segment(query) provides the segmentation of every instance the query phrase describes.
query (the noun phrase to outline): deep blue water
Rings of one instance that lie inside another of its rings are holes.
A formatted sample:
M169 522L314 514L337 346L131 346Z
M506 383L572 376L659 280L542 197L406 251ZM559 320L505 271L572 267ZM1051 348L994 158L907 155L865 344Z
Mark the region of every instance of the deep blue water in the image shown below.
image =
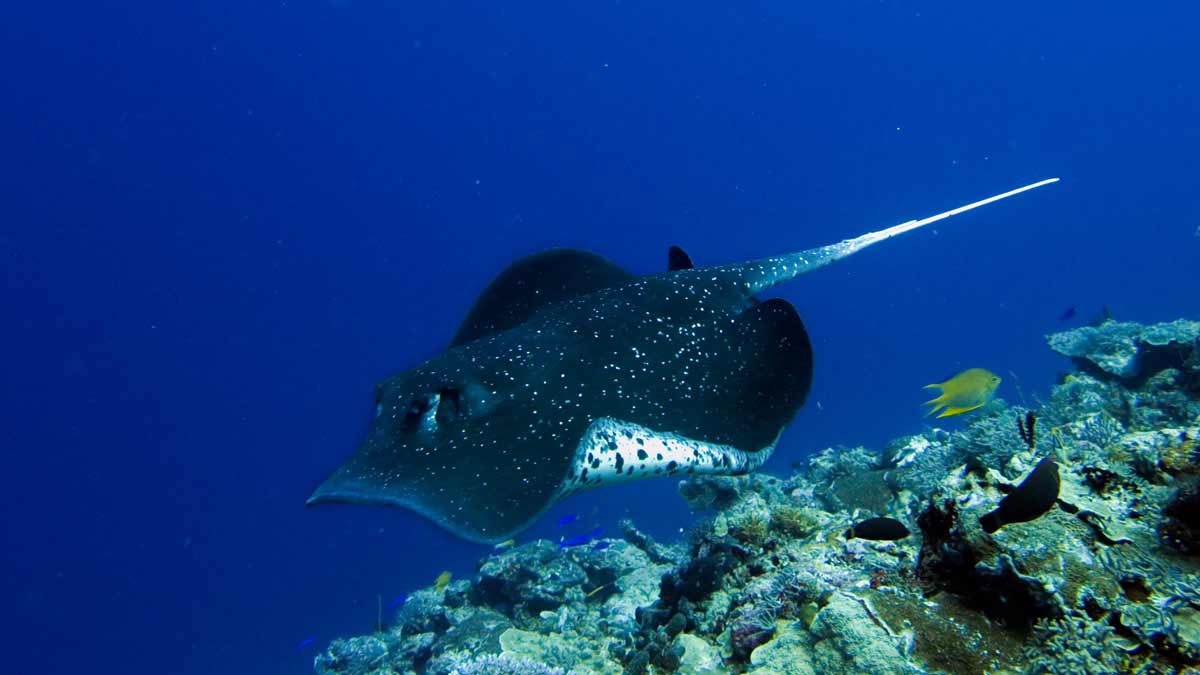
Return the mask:
M1150 321L1199 316L1200 12L1193 4L884 2L791 3L491 2L409 3L361 0L224 3L100 2L9 3L0 16L0 189L1 449L5 479L0 591L6 608L4 672L303 673L328 639L373 628L377 603L432 580L443 568L465 576L487 548L459 542L407 511L361 508L303 509L311 488L355 447L372 413L372 383L439 351L481 287L512 258L557 244L592 249L641 274L662 270L669 244L684 246L702 266L826 244L1057 174L1063 182L888 243L777 290L802 312L818 354L813 394L767 468L776 471L830 444L873 444L922 428L922 385L974 365L1005 376L1000 395L1013 402L1044 395L1065 363L1045 348L1043 334L1085 322L1106 304L1117 318ZM583 494L561 505L529 534L558 537L557 517L579 512L581 529L627 516L665 537L689 521L670 481L659 481Z

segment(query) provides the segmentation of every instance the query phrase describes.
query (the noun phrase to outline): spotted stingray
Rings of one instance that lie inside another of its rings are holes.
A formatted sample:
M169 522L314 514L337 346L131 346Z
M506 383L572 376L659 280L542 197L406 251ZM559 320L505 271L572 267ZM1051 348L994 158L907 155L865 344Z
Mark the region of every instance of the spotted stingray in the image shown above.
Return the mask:
M569 249L550 250L514 262L483 291L445 352L376 386L377 419L357 452L318 487L307 503L342 501L408 507L467 540L495 543L521 531L561 498L582 489L641 478L695 474L742 474L756 469L771 455L781 433L805 401L812 380L812 347L795 308L783 299L755 300L755 294L841 259L885 239L1058 180L1048 179L938 214L807 251L722 266L695 269L684 252L672 248L668 272L638 278L595 254Z

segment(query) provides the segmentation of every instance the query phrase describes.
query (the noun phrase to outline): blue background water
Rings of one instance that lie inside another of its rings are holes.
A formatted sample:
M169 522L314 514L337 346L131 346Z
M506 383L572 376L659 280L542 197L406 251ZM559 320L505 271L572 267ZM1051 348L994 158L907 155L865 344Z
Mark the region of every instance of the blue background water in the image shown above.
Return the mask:
M440 350L479 289L512 258L555 244L592 249L641 274L662 270L668 244L682 244L699 264L722 263L824 244L1057 174L1064 182L887 244L778 290L805 316L818 356L813 394L769 466L776 471L826 445L872 444L921 428L922 385L976 364L1006 376L1000 394L1010 400L1043 396L1064 363L1045 348L1043 334L1085 321L1106 303L1118 318L1150 321L1200 315L1197 166L1200 149L1199 13L1191 3L1005 3L984 8L960 2L716 3L564 2L99 2L8 3L0 20L2 156L0 450L4 468L2 588L6 672L308 672L314 651L333 636L371 630L378 596L385 602L448 569L465 576L485 548L456 541L409 512L361 508L303 509L310 488L355 447L372 413L372 384ZM579 528L612 527L622 514L667 537L688 521L668 480L579 495L531 532L557 538L556 516L580 512ZM1072 305L1080 315L1064 325L1057 317Z

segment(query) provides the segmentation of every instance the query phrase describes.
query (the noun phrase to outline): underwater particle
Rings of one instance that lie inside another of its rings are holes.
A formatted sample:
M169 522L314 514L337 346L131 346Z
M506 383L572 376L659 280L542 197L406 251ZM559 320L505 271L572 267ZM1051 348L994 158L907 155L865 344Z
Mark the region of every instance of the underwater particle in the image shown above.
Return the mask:
M923 404L931 406L928 415L941 411L936 417L941 418L962 414L980 408L992 399L1001 380L999 376L983 368L970 368L941 383L927 385L923 388L940 390L940 395Z
M844 532L844 536L848 539L860 538L869 540L892 541L907 537L910 533L909 529L900 521L892 518L884 517L876 517L866 519L852 526Z
M450 571L444 571L436 577L434 584L434 592L437 593L444 591L449 584L452 578L452 575Z
M1004 497L997 508L981 517L980 523L985 532L992 533L1007 524L1031 521L1046 513L1056 503L1059 492L1060 482L1057 464L1052 457L1046 457L1037 465L1012 493Z

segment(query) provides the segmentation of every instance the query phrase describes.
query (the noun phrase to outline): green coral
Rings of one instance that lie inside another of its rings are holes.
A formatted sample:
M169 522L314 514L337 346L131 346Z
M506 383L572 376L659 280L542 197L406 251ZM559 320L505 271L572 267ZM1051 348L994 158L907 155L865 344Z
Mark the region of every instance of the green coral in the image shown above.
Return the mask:
M771 511L771 529L791 538L803 538L808 536L818 529L820 521L805 509L784 505L776 505Z
M729 523L729 534L743 544L756 548L761 547L766 540L768 533L768 520L757 513L751 512L742 515Z

